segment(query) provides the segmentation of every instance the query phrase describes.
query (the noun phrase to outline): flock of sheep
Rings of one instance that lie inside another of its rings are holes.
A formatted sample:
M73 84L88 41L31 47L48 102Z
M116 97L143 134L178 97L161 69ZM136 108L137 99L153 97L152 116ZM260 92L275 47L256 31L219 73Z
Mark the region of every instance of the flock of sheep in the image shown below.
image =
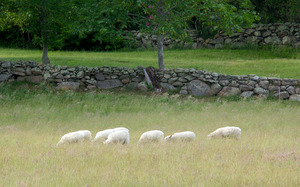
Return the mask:
M93 141L92 139L91 132L87 130L82 130L65 134L57 144L57 146L64 144L71 143L81 142L86 141L99 142L103 142L103 144L129 144L129 129L122 127L112 129L108 129L98 132ZM138 142L138 144L153 142L161 142L165 141L165 142L188 141L193 141L196 137L195 133L191 131L187 131L175 133L164 138L164 133L159 130L152 130L146 132L142 134ZM220 138L229 137L237 139L237 140L241 138L241 129L238 127L224 127L216 130L208 135L208 138Z

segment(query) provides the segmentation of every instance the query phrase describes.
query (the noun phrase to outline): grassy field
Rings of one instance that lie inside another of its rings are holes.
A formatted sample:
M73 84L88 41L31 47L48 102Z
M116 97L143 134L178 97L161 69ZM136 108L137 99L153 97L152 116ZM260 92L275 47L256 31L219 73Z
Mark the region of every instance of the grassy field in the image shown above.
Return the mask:
M44 86L38 87L25 84L0 84L0 186L273 186L300 186L300 107L299 103L269 100L239 100L210 98L206 99L185 98L175 99L160 95L141 95L137 93L91 92L92 93L53 92ZM84 129L90 130L94 136L100 130L119 126L127 127L130 131L130 144L126 146L105 146L101 144L82 143L56 148L56 144L66 132ZM195 132L197 136L194 143L151 144L139 147L136 143L140 135L145 131L159 128L167 135L177 131L191 130ZM240 141L232 140L206 140L207 134L219 127L228 125L242 127L242 137Z
M241 49L237 50L225 49L208 49L186 50L173 50L165 51L165 63L167 68L193 68L211 71L219 73L236 75L249 74L256 74L260 76L278 77L285 78L300 78L300 49L278 48L272 49ZM49 51L49 57L52 64L61 65L73 66L77 65L94 67L97 66L115 66L136 67L139 65L146 67L147 66L152 66L157 67L157 55L156 51L113 52L71 52ZM0 48L0 60L27 60L32 59L38 62L41 62L42 50L26 50L16 49Z

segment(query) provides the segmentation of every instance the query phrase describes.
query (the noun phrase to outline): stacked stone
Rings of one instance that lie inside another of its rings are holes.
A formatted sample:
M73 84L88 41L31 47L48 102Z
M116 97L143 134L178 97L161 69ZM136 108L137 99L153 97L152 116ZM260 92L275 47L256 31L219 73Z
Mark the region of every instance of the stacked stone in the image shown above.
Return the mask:
M193 69L175 68L177 69L155 70L160 82L161 87L166 91L173 90L178 91L182 95L205 96L214 96L227 97L236 95L247 98L252 96L265 98L270 97L300 101L300 79L283 79L267 77L260 77L254 74L248 75L227 75ZM60 89L79 89L80 87L85 90L89 90L97 88L103 89L126 88L134 90L137 89L144 91L148 91L148 87L144 80L144 74L143 67L130 68L122 67L94 67L94 68L78 66L79 67L73 67L49 65L40 65L33 61L18 61L16 62L0 61L0 82L15 81L27 81L35 83L39 83L43 81L51 82L56 85Z
M221 48L225 45L230 45L234 47L240 47L244 46L248 43L252 44L269 45L290 45L296 48L300 47L300 23L275 23L273 24L255 24L252 28L244 29L240 32L237 32L231 35L227 35L223 32L221 32L214 37L214 39L210 39L205 42L204 46L211 48Z
M196 48L201 47L204 41L204 39L200 38L198 38L198 34L196 30L187 30L187 33L189 37L189 40L187 41L165 37L164 42L164 49L177 47L182 46L180 47L191 48ZM133 40L130 36L131 34L138 48L148 48L157 49L157 39L155 35L146 34L139 31L131 31L130 34L125 35L124 38L128 40Z
M243 47L248 44L271 45L288 45L293 46L297 49L300 45L300 23L274 23L272 24L255 24L252 28L242 29L241 32L236 32L231 35L227 35L223 32L218 33L213 39L209 39L205 40L198 36L197 30L188 30L187 32L191 42L181 41L183 40L165 38L164 43L164 48L171 48L175 46L182 46L186 48L199 48L203 47L212 48L223 48L225 44L236 48ZM138 31L132 31L131 33L136 43L138 48L157 48L157 40L155 35L151 35L142 33ZM124 37L130 40L130 37L126 36Z

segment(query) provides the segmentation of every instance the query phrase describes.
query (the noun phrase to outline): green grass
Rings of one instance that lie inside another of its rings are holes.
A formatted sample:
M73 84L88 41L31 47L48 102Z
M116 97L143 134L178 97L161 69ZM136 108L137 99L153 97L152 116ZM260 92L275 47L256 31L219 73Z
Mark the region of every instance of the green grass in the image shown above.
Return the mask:
M236 75L251 74L256 74L260 76L278 77L285 78L300 78L300 50L285 48L274 48L272 49L208 49L186 50L169 50L165 51L165 63L167 68L193 68L211 71L219 73ZM136 67L139 65L144 66L152 66L157 67L157 56L156 51L143 51L121 52L71 52L49 51L49 57L52 64L72 66L88 66L92 67L99 66L113 66ZM5 60L27 60L32 59L38 62L41 62L41 51L37 50L26 50L16 49L0 48L0 59Z
M271 100L229 100L213 98L201 99L188 98L174 99L158 95L142 95L137 93L93 92L87 93L65 92L55 92L45 86L33 86L21 83L0 84L0 186L300 186L300 164L300 110L299 103ZM126 146L105 146L101 144L85 143L59 147L55 146L61 136L68 132L83 129L90 130L94 137L98 130L125 125L130 131L130 144ZM192 130L197 134L196 141L192 143L151 144L140 147L136 144L140 136L145 130L160 129L167 135L177 131ZM242 130L242 137L240 141L232 140L214 140L210 141L206 139L207 134L219 127L226 126L239 126Z

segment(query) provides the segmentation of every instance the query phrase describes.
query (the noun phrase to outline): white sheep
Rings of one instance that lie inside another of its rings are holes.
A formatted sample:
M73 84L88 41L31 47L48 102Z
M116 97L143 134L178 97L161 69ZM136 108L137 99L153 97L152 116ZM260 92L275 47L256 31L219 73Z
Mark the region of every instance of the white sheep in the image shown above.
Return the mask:
M209 139L214 138L223 138L228 137L238 139L242 138L241 137L241 129L238 127L231 127L227 126L227 127L220 128L209 134L208 137Z
M183 131L185 132L181 132L175 133L172 135L165 137L165 140L166 142L171 141L191 141L195 140L196 136L194 132L190 131Z
M122 130L127 130L128 132L128 129L124 127L119 127L112 129L108 129L101 131L98 132L95 137L93 141L94 142L99 142L99 141L103 142L103 141L107 140L107 139L109 135L110 134L117 131Z
M120 131L116 131L110 134L109 135L106 141L102 142L105 144L129 144L129 134L128 130L118 130Z
M158 130L153 130L145 132L141 135L141 136L138 142L138 144L142 143L157 142L162 142L164 137L164 133L162 131Z
M72 132L65 134L57 144L57 146L67 143L74 143L86 141L91 141L92 139L91 132L87 130L78 130L80 131Z

